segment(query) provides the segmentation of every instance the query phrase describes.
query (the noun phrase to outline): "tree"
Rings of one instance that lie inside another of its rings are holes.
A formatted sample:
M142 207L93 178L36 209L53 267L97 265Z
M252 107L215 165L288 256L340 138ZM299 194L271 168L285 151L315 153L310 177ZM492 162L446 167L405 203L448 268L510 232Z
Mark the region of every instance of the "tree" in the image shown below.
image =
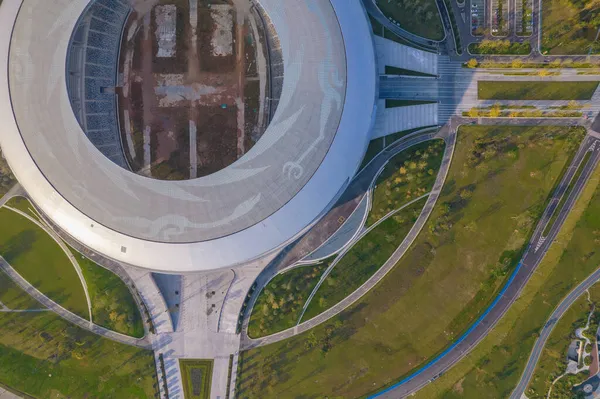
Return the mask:
M474 118L478 117L479 116L479 112L477 108L473 107L475 108L471 108L468 112L469 117Z
M490 117L495 118L499 117L501 113L500 108L497 106L495 106L491 108L489 114Z
M540 69L538 72L538 75L541 77L545 77L550 75L550 72L544 69Z
M514 59L511 64L512 68L518 69L523 67L523 61L521 59L517 58L518 59Z
M478 64L478 62L474 57L467 62L467 67L470 68L477 68Z

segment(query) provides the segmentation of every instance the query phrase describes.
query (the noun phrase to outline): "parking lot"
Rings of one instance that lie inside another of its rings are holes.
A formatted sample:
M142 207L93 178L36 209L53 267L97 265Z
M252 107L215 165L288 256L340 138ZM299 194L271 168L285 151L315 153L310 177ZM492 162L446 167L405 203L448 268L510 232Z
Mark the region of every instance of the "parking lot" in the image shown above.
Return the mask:
M509 2L506 0L491 0L491 34L494 36L507 36L508 34L509 6Z
M486 0L471 0L471 33L475 36L479 36L484 35L487 26L485 17L486 13Z
M532 15L533 5L532 0L516 0L515 25L516 23L516 34L520 36L530 36L533 30Z

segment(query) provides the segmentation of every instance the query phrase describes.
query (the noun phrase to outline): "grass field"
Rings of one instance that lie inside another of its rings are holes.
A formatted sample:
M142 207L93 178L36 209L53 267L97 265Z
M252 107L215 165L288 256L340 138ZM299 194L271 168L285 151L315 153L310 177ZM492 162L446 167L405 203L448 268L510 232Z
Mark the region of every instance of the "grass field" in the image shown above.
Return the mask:
M0 272L0 302L9 309L14 310L39 309L43 308L43 306L37 302L17 286L2 272Z
M8 206L19 210L27 214L37 220L39 220L39 216L37 214L33 209L34 209L32 205L27 198L21 196L17 196L12 198L6 202L6 206Z
M560 82L554 81L478 81L478 98L484 100L590 100L599 83L598 81Z
M110 271L98 265L78 252L74 249L70 248L81 268L87 284L92 306L92 319L94 323L114 331L124 334L136 337L144 337L144 331L142 318L136 303L130 291L123 281L116 275Z
M5 259L25 279L48 297L74 313L88 320L89 315L85 293L75 269L67 256L57 243L44 231L26 218L6 208L0 208L0 253Z
M210 397L212 374L213 364L213 360L185 359L180 359L180 363L185 399L209 399Z
M403 29L417 35L428 39L437 40L441 40L444 36L443 28L438 9L435 0L376 0L377 5L386 16L398 22Z
M426 201L426 197L410 205L383 221L358 241L342 258L334 267L318 290L308 306L302 320L306 321L328 309L352 293L371 277L375 272L381 268L402 242L414 224Z
M600 253L596 251L600 224L600 171L597 167L547 254L525 287L519 298L495 327L469 355L433 383L417 393L416 398L421 399L441 398L448 399L460 398L471 399L508 397L516 385L524 368L539 332L558 303L580 282L600 266Z
M377 287L336 317L306 333L284 341L242 353L238 381L241 398L292 398L302 394L308 396L359 397L375 391L396 381L437 354L465 330L490 302L514 266L529 237L551 191L584 134L583 129L552 127L467 126L460 129L455 154L444 189L430 219L410 250ZM478 398L498 398L507 396L480 392ZM501 375L491 375L494 381L501 379Z
M360 169L364 167L378 154L386 147L403 137L414 132L426 129L436 127L434 126L428 126L423 128L411 129L407 130L398 132L382 137L371 140L368 147L362 162Z
M297 268L274 277L261 292L253 308L248 327L248 335L253 338L269 335L294 326L298 321L305 302L317 283L322 274L335 257L331 257L316 265L309 265Z
M484 39L481 43L471 43L468 45L468 49L471 54L481 54L490 55L494 54L507 55L528 55L531 51L531 46L529 42L525 42L521 43L517 42L510 42L507 40L488 40Z
M116 343L76 327L60 318L51 312L31 313L12 313L0 312L0 382L14 389L37 398L128 398L154 398L156 379L154 360L152 352ZM6 276L0 273L0 286L6 286ZM10 290L19 290L13 286Z
M566 354L571 341L576 338L575 329L585 327L591 308L586 293L576 301L556 324L545 346L529 386L526 392L530 399L546 398L553 381L559 376L565 372L567 364ZM579 383L589 377L589 373L579 373L573 378L562 378L552 387L552 398L569 398L571 394L571 389L573 381ZM597 310L600 305L600 286L596 285L589 289L591 303L595 304ZM590 326L586 331L587 335L594 335L597 328L597 316L595 322L591 319Z
M594 42L597 32L598 4L592 0L542 0L542 52L550 54L560 55L564 54L569 55L584 54L588 54L591 45L594 53L600 52L600 43Z
M442 160L445 144L443 140L436 139L418 144L398 154L391 159L377 179L373 193L372 206L366 222L367 227L371 225L393 210L397 209L403 205L429 192L433 186Z

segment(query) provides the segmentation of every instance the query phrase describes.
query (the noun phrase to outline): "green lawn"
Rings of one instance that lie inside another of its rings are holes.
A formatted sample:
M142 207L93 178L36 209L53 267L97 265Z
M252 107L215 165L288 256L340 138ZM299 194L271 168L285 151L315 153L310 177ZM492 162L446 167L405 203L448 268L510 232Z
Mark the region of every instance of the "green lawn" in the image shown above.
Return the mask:
M417 393L416 399L442 398L446 399L461 398L468 399L499 398L508 397L519 380L539 332L558 303L578 284L600 266L600 254L597 250L600 228L600 170L596 169L547 254L525 287L521 295L495 327L469 355L438 379ZM534 386L538 393L534 395L526 392L530 398L541 397L546 376L541 376Z
M39 220L39 216L34 210L33 206L27 198L20 196L16 196L7 201L5 205L19 210L27 214L37 220Z
M470 53L474 54L491 55L495 54L504 55L528 55L531 51L531 47L530 42L526 41L522 43L516 42L511 42L507 40L489 40L485 39L479 43L470 43L468 47Z
M0 313L0 383L37 398L82 398L97 399L112 398L116 399L155 398L156 374L152 352L116 343L81 329L65 321L51 312L39 312L37 313ZM5 286L7 277L0 273L0 286Z
M44 231L26 218L6 208L0 208L0 253L5 259L25 279L48 297L74 313L88 320L89 316L86 297L77 272L65 253L55 241Z
M131 293L125 283L116 275L110 271L98 265L72 248L70 248L72 253L74 254L81 268L86 281L92 305L92 319L94 323L114 331L124 334L136 337L144 337L144 331L142 318L136 303Z
M365 225L369 226L390 212L415 199L429 192L434 185L443 156L445 144L443 140L436 139L418 144L400 153L391 159L377 179L373 193L371 209Z
M45 308L22 290L14 283L2 272L0 272L0 302L8 308L13 310L36 309Z
M316 265L309 265L300 267L274 277L261 292L253 308L248 327L248 335L253 338L269 335L286 329L295 326L298 321L305 302L317 283L322 274L336 256L333 256Z
M429 221L409 251L377 287L339 315L306 333L284 341L241 353L238 380L240 398L291 398L299 396L359 397L375 391L398 380L442 351L474 321L489 304L512 270L530 235L550 193L584 134L583 129L552 127L465 126L460 129L455 154L446 184ZM498 398L507 396L480 392L478 398ZM499 381L503 375L490 375L492 381Z
M185 399L209 399L210 395L212 375L213 365L213 360L185 359L180 359L180 365Z
M334 267L318 290L308 306L302 321L308 320L325 311L352 293L368 280L375 272L381 268L402 242L414 224L426 202L426 197L401 210L383 221L358 241L342 258Z
M482 100L590 100L599 83L598 81L561 82L559 81L478 81L478 98Z
M599 19L599 11L597 3L593 0L542 0L542 52L555 55L568 54L587 54L593 44L593 53L600 53L600 46L598 42L594 43L597 31Z
M403 29L417 35L428 39L437 40L441 40L444 36L443 28L438 9L435 0L421 0L417 1L411 0L376 0L377 5L386 16L398 22Z
M425 129L429 128L433 128L436 126L427 126L420 128L407 130L398 132L382 137L371 140L368 147L362 162L360 169L364 168L370 161L386 147L403 137L414 132Z

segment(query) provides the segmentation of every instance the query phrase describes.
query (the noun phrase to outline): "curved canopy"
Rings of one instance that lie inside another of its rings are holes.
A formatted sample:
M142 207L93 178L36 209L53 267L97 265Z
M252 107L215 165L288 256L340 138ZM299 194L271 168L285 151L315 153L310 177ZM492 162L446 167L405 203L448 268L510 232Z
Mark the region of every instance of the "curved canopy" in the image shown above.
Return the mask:
M16 176L40 208L62 228L84 244L110 257L135 265L167 271L192 271L236 265L258 257L288 242L308 227L330 204L356 171L368 143L377 89L375 59L369 23L360 2L309 0L300 1L260 0L280 39L284 62L284 85L277 111L265 134L248 153L227 168L206 177L184 181L160 181L134 174L116 165L98 151L84 134L73 113L66 88L66 56L72 31L90 0L23 0L5 0L0 10L1 56L8 65L8 75L0 74L0 115L6 123L0 129L0 143Z

